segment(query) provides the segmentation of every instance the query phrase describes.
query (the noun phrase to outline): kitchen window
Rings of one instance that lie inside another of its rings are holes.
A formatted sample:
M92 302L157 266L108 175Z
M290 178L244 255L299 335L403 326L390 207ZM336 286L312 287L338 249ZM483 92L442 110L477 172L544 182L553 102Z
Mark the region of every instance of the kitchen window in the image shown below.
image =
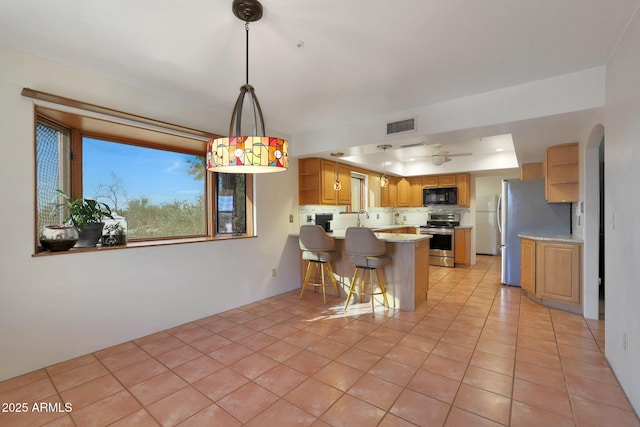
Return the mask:
M252 218L247 218L247 212L252 213L252 175L236 174L212 174L205 169L206 140L211 136L193 136L143 126L139 127L116 120L112 122L103 119L37 105L35 146L36 194L35 200L36 220L35 252L39 252L37 235L44 225L61 223L64 219L55 207L62 201L56 190L61 189L74 199L78 197L92 198L109 205L127 224L127 241L135 246L152 245L165 241L191 239L197 241L219 237L245 236L252 235Z

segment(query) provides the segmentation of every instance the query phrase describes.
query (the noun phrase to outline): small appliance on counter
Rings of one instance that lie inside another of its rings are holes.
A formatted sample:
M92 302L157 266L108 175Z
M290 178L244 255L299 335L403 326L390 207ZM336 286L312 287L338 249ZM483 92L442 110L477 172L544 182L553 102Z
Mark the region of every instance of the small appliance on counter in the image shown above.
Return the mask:
M321 213L319 213L315 215L315 224L317 225L321 225L324 229L327 232L331 232L331 222L333 219L333 214Z

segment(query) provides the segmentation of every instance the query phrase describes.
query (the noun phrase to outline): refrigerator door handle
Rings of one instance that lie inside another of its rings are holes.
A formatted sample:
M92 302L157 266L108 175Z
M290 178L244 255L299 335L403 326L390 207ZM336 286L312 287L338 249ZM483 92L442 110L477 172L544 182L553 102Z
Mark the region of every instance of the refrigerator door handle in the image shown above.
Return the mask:
M502 234L502 225L501 221L502 213L502 195L501 193L498 197L497 208L496 217L498 229Z

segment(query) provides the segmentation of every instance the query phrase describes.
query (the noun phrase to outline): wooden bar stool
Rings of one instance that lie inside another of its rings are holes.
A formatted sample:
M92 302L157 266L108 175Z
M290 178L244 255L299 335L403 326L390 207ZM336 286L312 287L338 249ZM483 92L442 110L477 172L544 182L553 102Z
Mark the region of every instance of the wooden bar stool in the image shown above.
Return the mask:
M356 268L350 286L348 295L345 304L346 309L354 292L360 296L367 295L371 297L372 312L374 312L374 295L382 295L384 304L387 308L389 307L383 277L380 271L382 267L390 262L390 258L386 253L386 243L376 237L374 233L371 229L364 227L350 227L346 229L345 242L345 249L349 256L349 263L355 264ZM373 271L376 271L377 283L373 281ZM356 290L359 283L360 291Z
M300 295L301 300L307 286L313 286L316 291L318 287L322 287L323 300L326 304L326 298L325 287L332 286L335 290L336 296L340 296L340 292L337 283L335 279L331 261L338 257L338 252L334 250L335 244L334 238L328 235L320 225L304 225L300 227L299 242L300 247L303 252L302 257L304 260L308 260L308 264ZM310 283L311 275L313 268L318 276L318 269L320 270L321 282L317 283ZM325 278L325 265L329 278L329 283Z

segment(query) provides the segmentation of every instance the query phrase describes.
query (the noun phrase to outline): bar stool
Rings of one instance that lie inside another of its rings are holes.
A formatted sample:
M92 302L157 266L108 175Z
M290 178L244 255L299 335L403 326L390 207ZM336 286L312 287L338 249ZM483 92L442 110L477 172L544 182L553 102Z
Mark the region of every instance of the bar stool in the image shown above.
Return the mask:
M334 250L335 244L335 239L327 234L321 225L304 225L300 227L299 242L300 247L303 252L302 257L304 260L308 260L308 264L300 295L301 300L307 286L313 286L316 292L318 287L322 288L324 304L326 299L325 287L332 286L335 290L337 296L341 295L335 279L331 261L338 257L338 252ZM316 278L320 269L321 283L310 283L312 269L316 270ZM325 265L331 282L327 283L325 279Z
M346 229L345 240L345 249L349 256L349 263L355 264L356 268L349 290L345 306L346 309L354 292L360 295L368 295L371 297L372 313L374 310L374 295L383 295L384 306L389 307L383 278L380 269L390 262L390 258L386 253L386 246L385 242L377 238L371 229L364 227L350 227ZM373 272L375 269L377 280L377 287L373 280ZM360 280L360 292L357 291L358 280ZM367 270L369 273L369 277L367 281Z

